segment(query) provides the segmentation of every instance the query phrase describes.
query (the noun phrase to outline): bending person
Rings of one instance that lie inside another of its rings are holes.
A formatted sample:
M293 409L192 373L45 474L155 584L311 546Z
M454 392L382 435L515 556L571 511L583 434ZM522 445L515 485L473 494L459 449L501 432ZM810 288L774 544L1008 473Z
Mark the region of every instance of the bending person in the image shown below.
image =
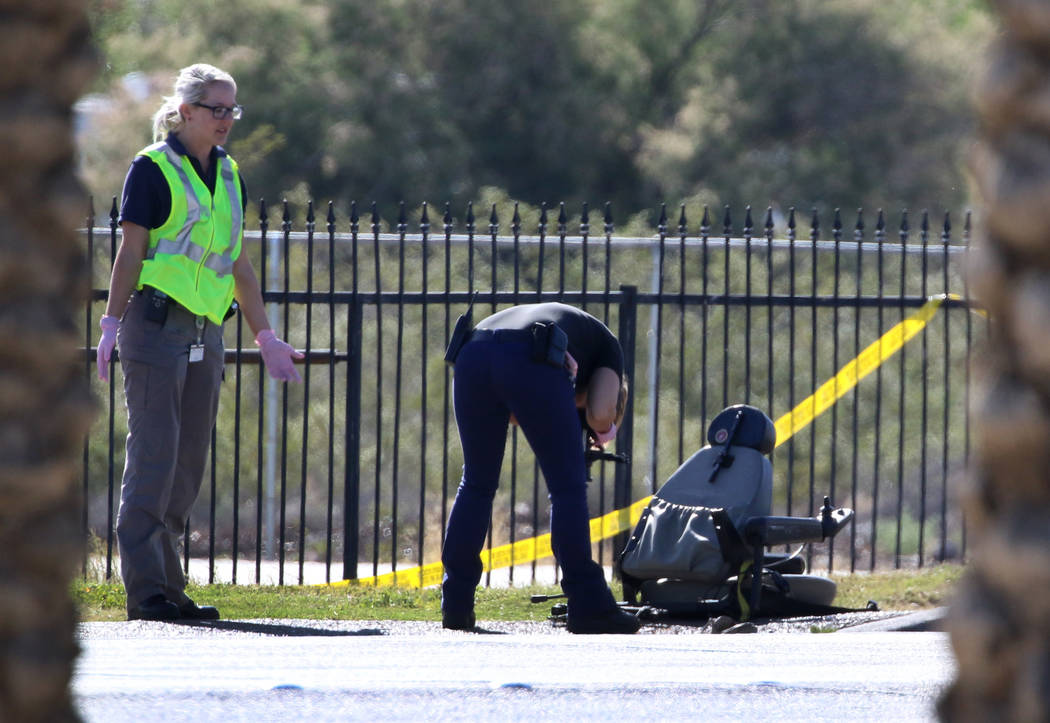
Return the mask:
M574 633L635 633L639 627L637 618L619 609L606 582L602 568L592 560L587 503L583 431L585 422L590 443L601 447L615 436L616 424L622 419L627 397L622 350L616 337L600 320L578 309L557 302L512 307L481 320L455 358L454 407L464 458L463 476L449 518L443 551L442 618L444 628L467 630L475 627L474 594L483 570L480 560L502 464L509 423L517 423L534 452L546 482L550 499L552 548L563 573L561 585L568 598L568 630Z
M129 428L117 526L117 538L129 620L218 619L216 608L196 605L185 593L186 584L177 545L201 485L217 411L224 364L222 326L235 298L254 336L270 375L279 380L300 381L292 359L303 357L270 330L257 278L247 257L241 254L246 193L236 163L222 148L242 110L236 101L236 84L230 75L210 65L198 64L180 70L173 92L154 116L155 143L136 154L124 183L120 215L123 236L113 266L97 359L99 378L108 382L112 349L119 344Z

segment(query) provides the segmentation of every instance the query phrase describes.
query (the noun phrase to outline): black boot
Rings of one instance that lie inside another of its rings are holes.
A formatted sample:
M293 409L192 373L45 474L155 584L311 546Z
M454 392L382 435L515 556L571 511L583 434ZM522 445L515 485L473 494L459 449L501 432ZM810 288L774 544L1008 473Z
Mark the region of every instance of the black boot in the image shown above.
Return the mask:
M199 606L191 600L187 600L187 602L178 608L179 619L186 620L216 620L220 619L219 611L214 606Z
M173 621L180 617L180 610L174 603L166 599L163 594L157 594L148 598L135 608L128 611L128 620Z
M573 616L570 603L569 609L567 627L570 633L579 634L632 634L637 632L641 626L637 617L618 608L609 609L603 613Z
M476 620L474 612L470 611L463 613L457 613L449 611L442 611L442 625L443 629L470 631L475 629L476 624Z

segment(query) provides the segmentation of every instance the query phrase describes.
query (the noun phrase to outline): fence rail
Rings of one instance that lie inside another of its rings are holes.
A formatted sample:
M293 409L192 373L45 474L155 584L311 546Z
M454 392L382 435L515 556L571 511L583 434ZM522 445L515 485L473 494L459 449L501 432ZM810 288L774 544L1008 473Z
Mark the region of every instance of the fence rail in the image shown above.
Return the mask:
M970 312L960 268L972 227L968 212L958 240L946 213L934 229L926 212L913 232L906 211L891 232L881 211L869 232L859 211L852 229L835 213L826 238L816 212L800 234L794 209L778 220L771 208L757 229L747 208L743 225L734 228L727 208L718 234L706 208L694 232L682 207L673 226L663 210L652 238L617 238L608 206L596 235L585 205L570 231L564 205L552 225L544 207L529 235L515 205L509 234L502 234L496 206L482 229L469 206L462 224L447 209L437 225L424 204L410 233L404 206L388 226L374 204L363 220L354 204L341 222L329 203L321 232L311 203L298 231L289 204L282 205L280 231L271 231L267 205L260 202L257 225L245 233L244 251L256 266L272 326L305 354L302 385L278 386L261 373L258 354L239 315L226 323L227 369L209 469L184 537L185 558L208 558L208 582L216 581L216 560L228 560L230 582L261 582L263 561L277 560L279 584L305 582L305 565L323 563L325 581L366 577L423 566L438 560L443 529L462 463L450 401L451 377L441 358L451 323L474 293L481 314L512 304L557 300L582 306L620 333L632 386L631 404L616 446L633 460L627 465L598 464L589 490L592 517L622 509L653 491L702 443L706 423L724 406L742 401L757 405L777 421L800 405L864 353L878 358L859 381L773 452L775 514L814 514L825 494L858 512L848 534L809 552L811 566L852 570L921 565L966 555L965 525L952 498L969 460L969 362L982 322ZM118 391L119 364L109 386L95 380L93 343L120 234L114 206L107 226L96 227L93 211L83 232L95 289L84 311L85 372L104 409L83 448L83 528L98 541L103 575L114 575L114 526L127 421ZM545 488L528 446L515 430L511 435L489 538L490 551L547 532ZM944 300L908 343L881 359L891 337L935 295ZM512 559L511 582L535 580L537 559ZM623 533L595 543L599 562L613 563Z

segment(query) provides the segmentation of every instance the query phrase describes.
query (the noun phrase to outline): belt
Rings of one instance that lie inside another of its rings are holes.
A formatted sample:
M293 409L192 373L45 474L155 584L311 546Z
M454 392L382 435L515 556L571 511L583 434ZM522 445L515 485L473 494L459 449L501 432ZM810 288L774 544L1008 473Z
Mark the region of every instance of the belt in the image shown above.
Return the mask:
M470 340L489 340L499 342L527 342L531 343L533 340L533 334L531 329L474 329L471 334Z
M144 285L137 293L141 294L150 299L154 298L154 294L160 294L162 298L169 308L173 308L192 316L196 316L173 298L165 293L158 290L148 285Z
M168 306L186 314L195 317L201 316L189 310L172 297L164 294ZM236 301L234 300L224 316L224 321L228 319L235 314L239 307ZM153 293L158 292L155 288L145 284L142 289L135 292L150 297Z

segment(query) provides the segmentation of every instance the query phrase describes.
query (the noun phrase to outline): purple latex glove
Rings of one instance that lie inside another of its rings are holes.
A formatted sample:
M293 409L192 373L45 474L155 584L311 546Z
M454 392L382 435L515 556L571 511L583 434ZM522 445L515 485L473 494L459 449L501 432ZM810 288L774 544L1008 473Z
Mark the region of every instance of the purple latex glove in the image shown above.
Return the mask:
M301 378L293 363L293 359L303 359L304 355L276 336L272 329L266 329L256 334L255 343L259 348L266 367L271 377L280 381L301 381Z
M578 369L578 363L570 353L566 350L565 354L564 367L569 373L572 380L575 381Z
M99 380L109 382L109 365L116 342L117 333L120 323L119 318L109 315L103 315L99 323L102 333L97 346L96 362Z
M595 438L599 446L604 448L605 445L616 437L617 429L615 422L611 424L609 429L604 432L595 432Z

